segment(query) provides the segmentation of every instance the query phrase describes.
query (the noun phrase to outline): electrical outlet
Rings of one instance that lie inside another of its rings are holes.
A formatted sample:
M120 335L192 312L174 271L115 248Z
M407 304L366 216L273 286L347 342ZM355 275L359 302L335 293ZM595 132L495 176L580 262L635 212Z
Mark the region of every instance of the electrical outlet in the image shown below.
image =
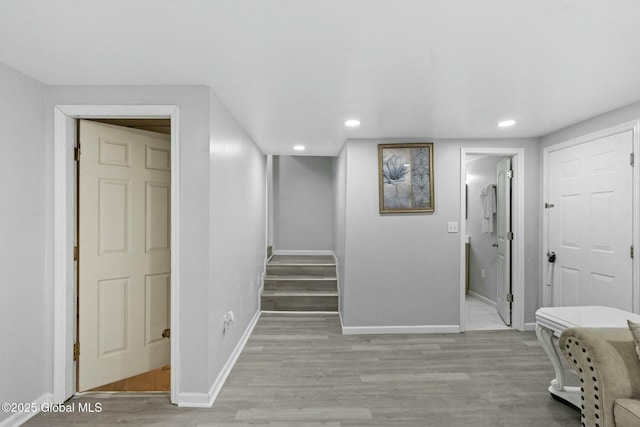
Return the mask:
M235 320L234 317L233 311L228 311L223 317L223 333L225 333L230 329L231 323Z
M458 231L458 223L456 222L448 222L448 227L447 229L448 233L457 233Z

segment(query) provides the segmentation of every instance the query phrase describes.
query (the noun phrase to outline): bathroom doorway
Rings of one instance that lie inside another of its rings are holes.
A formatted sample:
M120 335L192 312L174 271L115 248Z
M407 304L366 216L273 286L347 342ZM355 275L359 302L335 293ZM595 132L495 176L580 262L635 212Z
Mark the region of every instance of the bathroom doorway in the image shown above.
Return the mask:
M518 183L516 177L517 167L523 160L515 153L498 149L479 149L475 152L463 150L462 165L463 198L462 207L462 253L463 285L461 294L461 330L481 330L522 329L524 325L521 318L522 292L518 292L516 279L520 274L521 245L515 238L520 234L515 232L516 226L521 223L522 208L517 203Z

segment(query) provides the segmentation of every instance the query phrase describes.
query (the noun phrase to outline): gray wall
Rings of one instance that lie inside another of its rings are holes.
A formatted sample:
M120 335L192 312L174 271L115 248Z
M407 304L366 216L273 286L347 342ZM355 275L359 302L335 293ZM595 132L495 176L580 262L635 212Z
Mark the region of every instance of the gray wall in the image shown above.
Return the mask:
M45 192L48 196L47 217L52 218L52 138L53 132L52 117L55 104L180 104L181 173L180 226L181 277L180 362L181 382L177 386L182 398L206 400L212 384L257 310L259 280L263 269L265 240L265 158L207 86L55 86L49 88L49 101L45 110L47 121L47 168ZM236 321L225 336L221 335L223 313L234 310ZM53 247L52 224L46 228L47 244ZM52 336L50 313L44 335ZM52 282L52 270L45 273L49 287ZM52 366L48 359L47 378L51 376ZM52 300L47 309L52 313Z
M44 105L46 94L45 86L0 64L0 161L0 262L2 273L2 296L0 300L0 322L3 326L0 350L0 402L31 402L44 395L46 384L45 363L48 316L45 303L45 179ZM12 414L0 412L0 423Z
M346 265L345 261L346 241L346 232L345 228L346 222L346 197L347 183L346 179L347 173L347 149L343 148L338 157L333 159L333 184L334 206L333 215L334 231L333 235L334 243L333 251L336 258L336 265L338 276L339 298L339 310L341 314L344 312L344 281Z
M286 156L274 156L273 168L274 176L274 241L276 250L331 250L333 246L333 205L334 201L333 190L332 157Z
M447 222L464 220L460 217L460 147L524 147L526 160L525 201L525 322L533 322L538 303L539 273L539 163L540 152L537 138L506 140L434 140L435 213L415 215L380 215L378 211L378 174L377 143L410 142L401 140L348 140L345 147L347 168L346 181L345 259L348 264L342 283L343 301L343 319L345 326L388 326L459 325L460 271L460 234L447 234Z
M207 87L193 86L189 87L101 86L52 86L49 90L49 101L46 110L48 121L47 138L48 162L53 162L52 141L53 132L52 115L56 104L80 105L85 104L175 104L180 105L181 172L180 227L181 281L181 304L183 308L180 321L181 383L177 385L179 392L201 392L208 389L207 378L203 373L207 372L208 310L208 298L209 268L209 94ZM49 241L53 242L52 235Z
M266 175L267 211L267 246L274 246L274 220L275 222L274 213L274 206L273 163L274 155L267 155L266 171Z
M203 340L208 339L209 387L214 382L241 338L246 328L258 310L259 291L266 255L266 158L220 102L215 94L210 92L210 233L210 269L208 314L209 318L209 336L202 336ZM225 335L222 334L223 316L229 309L234 311L236 321Z
M466 234L471 237L470 259L469 266L469 290L496 303L497 291L497 250L490 245L497 241L496 232L496 217L493 215L494 230L490 233L483 233L481 225L482 201L480 196L482 188L489 184L496 184L496 169L498 162L504 157L492 156L486 156L466 163L468 193L467 206L468 218L466 222ZM482 277L482 270L485 270L485 278Z
M634 103L606 113L551 133L541 138L541 152L543 147L559 143L621 124L627 122L640 119L640 102Z

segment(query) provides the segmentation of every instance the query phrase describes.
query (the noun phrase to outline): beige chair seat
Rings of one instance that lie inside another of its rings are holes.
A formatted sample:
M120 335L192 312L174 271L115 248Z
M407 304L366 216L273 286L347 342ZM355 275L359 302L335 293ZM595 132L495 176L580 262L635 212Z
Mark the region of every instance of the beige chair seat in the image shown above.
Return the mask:
M576 368L580 377L580 384L582 393L581 418L581 427L640 427L640 361L635 351L635 343L628 328L568 328L561 335L559 344L562 351L567 358Z
M640 426L640 400L619 398L614 402L614 418L616 427L636 427Z

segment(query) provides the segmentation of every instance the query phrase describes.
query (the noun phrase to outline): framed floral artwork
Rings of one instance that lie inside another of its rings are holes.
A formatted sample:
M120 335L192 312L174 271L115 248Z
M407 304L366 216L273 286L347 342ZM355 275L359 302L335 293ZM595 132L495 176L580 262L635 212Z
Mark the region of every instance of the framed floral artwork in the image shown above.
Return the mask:
M433 143L408 143L404 144L378 144L379 172L379 205L381 214L396 213L415 213L434 212L433 150Z

